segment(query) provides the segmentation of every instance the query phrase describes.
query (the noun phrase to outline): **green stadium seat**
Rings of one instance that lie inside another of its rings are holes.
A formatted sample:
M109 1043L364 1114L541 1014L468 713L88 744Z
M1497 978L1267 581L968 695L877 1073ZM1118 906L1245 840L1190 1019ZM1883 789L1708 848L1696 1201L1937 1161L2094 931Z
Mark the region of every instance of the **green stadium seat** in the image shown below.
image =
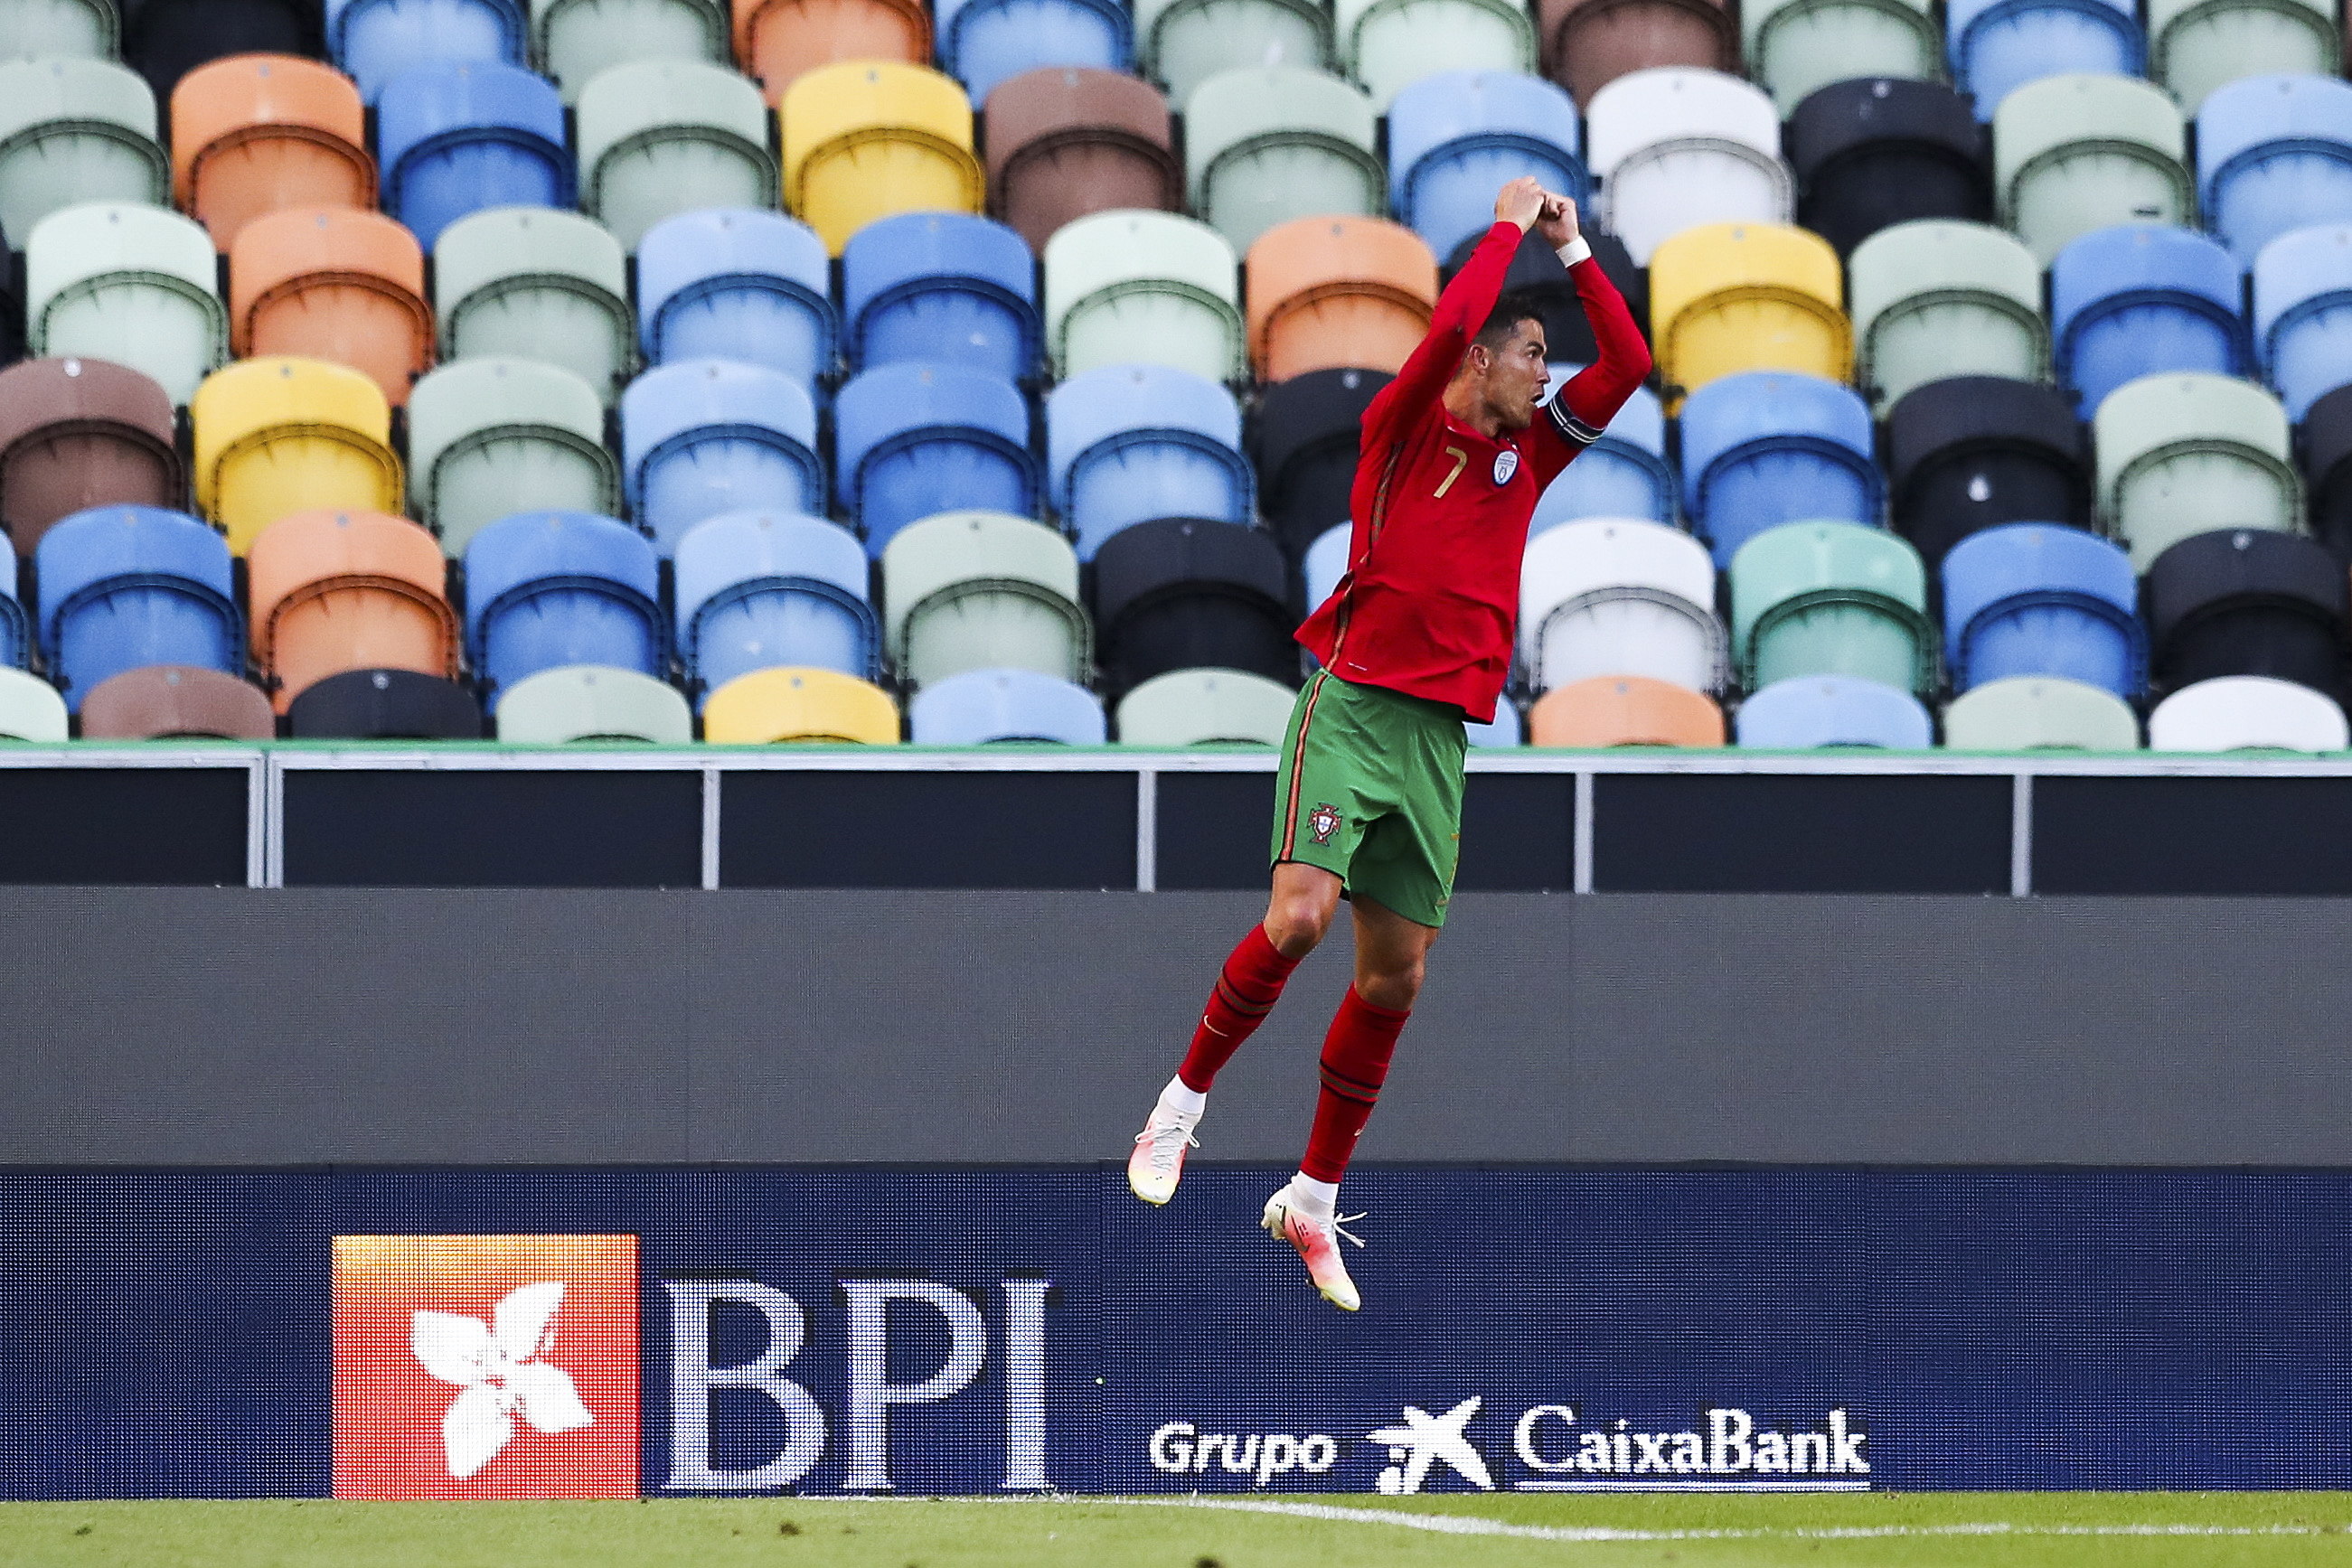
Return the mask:
M653 677L632 670L601 665L567 665L541 671L503 688L495 716L498 740L513 744L557 745L581 741L637 741L679 747L692 742L693 719L687 700L677 690Z
M2194 184L2185 162L2186 135L2181 110L2167 91L2144 81L2109 75L2061 74L2026 82L2003 99L1992 116L1996 198L2002 222L2021 238L2044 267L2072 240L2092 231L2130 222L2189 225L2196 220Z
M1077 557L1066 538L1041 524L1001 514L959 511L927 518L901 529L886 547L881 561L886 643L901 680L911 688L971 669L1019 667L1085 685L1091 673L1093 634L1081 603Z
M60 209L35 225L26 246L27 347L31 355L102 359L138 370L163 387L176 405L185 405L203 378L226 361L228 350L227 310L218 293L215 253L204 225L167 209L138 204L90 203Z
M436 532L448 557L459 558L477 531L501 517L530 510L577 511L616 516L622 506L618 464L603 441L604 411L594 389L572 371L539 361L484 357L452 361L418 381L408 405L410 501L420 520Z
M1364 88L1383 113L1400 89L1416 80L1445 72L1473 70L1533 74L1537 68L1537 42L1528 5L1512 0L1335 0L1335 34L1339 60L1349 78Z
M2170 90L2189 116L2195 117L2208 94L2220 86L2249 77L2277 74L2335 76L2341 63L2342 46L2333 7L2324 0L2147 0L2148 78Z
M64 697L46 681L21 669L0 666L0 740L14 740L41 744L64 743L68 737L68 716Z
M1990 225L1928 218L1883 229L1856 246L1849 260L1857 381L1881 413L1916 386L1960 375L1995 375L2011 380L2046 382L2052 373L2049 331L2042 311L2042 269L2025 246L2011 235Z
M23 250L35 225L53 212L81 203L109 201L169 205L172 186L169 159L159 141L156 99L147 82L134 72L106 60L66 57L0 62L0 233L9 248Z
M1212 668L1173 671L1145 681L1128 693L1117 706L1117 738L1121 745L1173 748L1202 745L1261 745L1274 747L1281 743L1297 695L1288 687L1265 676L1234 670Z
M1748 0L1741 8L1747 61L1753 78L1769 91L1784 118L1813 90L1837 81L1878 77L1933 81L1943 77L1943 48L1933 8L1926 0Z
M2273 394L2251 382L2209 373L2167 373L2142 377L2115 390L2100 403L2093 418L2100 515L2104 529L2127 548L2136 570L2144 574L2166 548L2193 534L2240 528L2300 532L2304 515L2302 486L2292 458L2290 426L2284 410Z
M2109 691L2083 682L2049 676L2014 676L1984 683L1952 701L1944 715L1945 746L1954 749L2010 752L2060 748L2107 751L2137 750L2141 745L2138 721L2127 702Z
M1166 88L1171 100L1181 105L1206 78L1226 70L1275 64L1314 69L1324 68L1332 57L1332 25L1328 7L1313 0L1136 0L1133 9L1138 69Z
M628 303L627 262L619 243L596 222L575 214L539 208L496 208L471 214L444 228L435 250L435 300L443 361L490 356L534 360L565 368L586 380L607 406L615 402L634 366L635 336Z
M1756 535L1735 554L1729 567L1733 653L1744 688L1752 692L1786 679L1831 674L1860 677L1922 695L1935 689L1936 640L1928 617L1926 568L1916 549L1893 533L1845 522L1790 523Z
M1122 210L1094 214L1066 224L1050 239L1044 256L1044 314L1050 354L1056 375L1064 379L1108 364L1146 363L1171 366L1212 381L1232 381L1246 373L1246 346L1241 308L1236 251L1219 232L1195 220L1164 213Z
M111 0L0 0L0 50L9 58L77 57L110 60L119 57L119 24Z
M1385 175L1376 151L1376 112L1370 99L1338 77L1291 66L1224 71L1202 82L1184 102L1187 185L1191 206L1241 252L1267 229L1294 217L1342 214L1378 216L1382 213Z
M731 14L726 0L530 0L530 40L534 65L555 81L567 103L576 102L584 85L608 67L638 61L688 60L731 67Z
M656 58L611 67L581 89L576 103L576 138L581 209L601 220L625 250L633 252L645 232L664 218L679 213L709 208L774 208L780 197L776 158L769 143L767 106L755 84L731 70L700 61Z

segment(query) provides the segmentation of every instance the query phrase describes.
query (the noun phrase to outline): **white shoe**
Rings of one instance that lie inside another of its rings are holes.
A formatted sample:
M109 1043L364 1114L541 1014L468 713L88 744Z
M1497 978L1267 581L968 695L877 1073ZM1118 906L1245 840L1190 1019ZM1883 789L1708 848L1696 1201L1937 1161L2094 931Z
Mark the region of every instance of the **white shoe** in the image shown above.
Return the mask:
M1301 1212L1292 1202L1287 1184L1265 1202L1262 1224L1270 1234L1289 1243L1297 1250L1318 1293L1342 1311L1360 1311L1360 1297L1346 1268L1336 1241L1341 1238L1361 1248L1362 1240L1343 1228L1345 1225L1366 1216L1337 1216L1328 1221L1313 1218Z
M1175 1111L1161 1103L1156 1103L1142 1131L1136 1136L1128 1168L1130 1189L1139 1199L1156 1206L1165 1205L1173 1197L1181 1179L1187 1148L1200 1146L1192 1134L1202 1113Z

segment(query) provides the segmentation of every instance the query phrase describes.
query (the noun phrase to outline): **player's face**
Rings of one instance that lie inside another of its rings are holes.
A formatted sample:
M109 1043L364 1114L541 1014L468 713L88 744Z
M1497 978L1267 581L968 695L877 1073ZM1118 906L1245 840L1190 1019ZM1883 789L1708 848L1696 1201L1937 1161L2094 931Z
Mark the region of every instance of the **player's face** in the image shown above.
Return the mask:
M1486 380L1486 401L1504 429L1514 431L1524 429L1533 423L1538 402L1549 381L1548 346L1542 324L1531 318L1519 321L1512 336L1491 359Z

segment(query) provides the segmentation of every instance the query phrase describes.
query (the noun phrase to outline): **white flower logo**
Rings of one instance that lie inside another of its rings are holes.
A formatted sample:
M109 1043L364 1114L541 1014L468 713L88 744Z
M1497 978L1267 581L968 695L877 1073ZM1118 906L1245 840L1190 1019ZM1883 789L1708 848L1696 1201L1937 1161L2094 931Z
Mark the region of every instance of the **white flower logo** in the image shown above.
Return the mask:
M517 1408L536 1431L551 1435L589 1426L593 1419L567 1373L537 1359L552 1347L552 1324L566 1289L562 1281L545 1281L519 1287L496 1304L491 1325L468 1316L426 1311L413 1313L412 1353L432 1376L461 1390L442 1418L447 1469L452 1479L469 1479L479 1471L513 1438Z

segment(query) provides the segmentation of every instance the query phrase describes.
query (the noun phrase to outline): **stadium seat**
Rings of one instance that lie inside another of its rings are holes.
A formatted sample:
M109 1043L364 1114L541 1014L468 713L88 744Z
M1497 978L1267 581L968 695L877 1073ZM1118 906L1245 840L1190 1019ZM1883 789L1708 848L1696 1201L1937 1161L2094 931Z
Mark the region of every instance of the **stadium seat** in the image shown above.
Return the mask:
M2038 523L2014 523L1975 532L1950 550L1941 565L1946 670L1953 691L1963 692L1989 681L2021 676L2060 676L2127 698L2138 695L2146 683L2147 637L2137 617L2137 580L2129 559L2118 546L2077 528Z
M2315 401L2301 427L2301 460L2310 496L2310 517L2315 533L2342 557L2352 559L2352 390L2339 389Z
M476 698L457 681L398 667L352 670L317 680L284 708L289 735L297 740L340 739L478 740L483 737L483 717Z
M442 358L506 357L539 360L582 375L609 406L628 379L634 360L625 257L617 241L598 224L579 214L541 209L505 208L479 212L445 228L435 250L434 281Z
M2233 81L2210 94L2197 116L2198 190L2207 225L2236 253L2242 265L2250 265L2263 246L2282 234L2313 225L2352 221L2352 84L2325 77L2263 76Z
M47 681L21 670L0 666L0 738L41 744L64 742L68 738L69 718L64 700Z
M1241 452L1241 416L1233 397L1221 386L1162 366L1106 366L1064 382L1045 401L1047 462L1055 507L1083 559L1092 559L1104 543L1122 530L1158 517L1207 518L1246 525L1254 515L1254 473Z
M174 201L208 228L213 248L226 254L247 222L269 213L296 208L374 208L377 198L377 169L366 148L363 103L352 80L318 61L283 55L236 55L204 65L183 76L169 99Z
M1358 369L1317 371L1265 387L1247 424L1246 443L1255 473L1258 505L1267 525L1294 560L1331 528L1347 520L1357 460L1360 418L1372 399L1392 378L1385 372Z
M1313 70L1327 68L1333 57L1333 27L1329 8L1310 0L1138 0L1134 6L1135 47L1140 73L1163 86L1172 102L1186 104L1196 88L1214 75L1237 68L1286 66Z
M1781 160L1780 123L1770 99L1760 89L1720 71L1660 67L1624 74L1586 101L1588 168L1601 187L1600 223L1622 240L1635 263L1647 267L1662 243L1696 227L1739 223L1754 225L1786 225L1792 214L1794 192L1790 172Z
M2147 570L2147 594L2154 677L2160 689L2175 690L2219 676L2259 675L2289 680L2340 698L2344 692L2352 592L2344 567L2326 548L2304 537L2260 530L2223 530L2190 536L2168 548Z
M1965 97L1940 84L1898 78L1874 78L1835 82L1799 103L1787 124L1783 141L1798 189L1797 223L1826 238L1843 256L1883 228L1926 218L1980 222L1990 219L1992 208L1986 136Z
M1924 220L1881 230L1855 248L1849 259L1856 381L1881 412L1925 383L1954 377L1991 376L2027 382L2047 381L2051 373L2049 334L2042 314L2042 268L2032 254L2012 235L1984 225Z
M885 61L851 61L811 70L795 80L780 103L784 204L819 233L832 254L839 255L851 236L878 218L918 211L979 213L984 204L984 176L973 151L973 122L970 103L954 79L918 66Z
M1079 563L1069 542L1051 529L1027 519L979 512L950 512L899 529L881 558L886 644L899 679L911 688L973 668L1024 668L1083 684L1091 674L1093 631L1079 601Z
M2001 101L1993 117L1994 185L2000 223L2019 235L2044 267L2073 238L2122 223L2189 224L2196 217L2196 193L2184 162L2186 131L2179 110L2168 93L2149 84L2117 76L2067 74L2031 81Z
M1094 562L1093 601L1105 690L1120 693L1171 671L1210 667L1244 671L1295 685L1300 669L1286 562L1270 536L1243 525L1203 518L1164 518L1127 528L1106 542Z
M683 747L693 740L693 718L684 696L664 682L635 670L578 664L544 670L503 689L495 716L496 738L506 744L556 745L581 742L634 741Z
M1724 715L1715 701L1702 693L1645 675L1603 675L1557 687L1531 705L1527 716L1528 743L1534 747L1594 749L1630 746L1694 747L1721 747L1726 740Z
M2098 406L2093 423L2103 528L2128 547L2136 568L2144 572L2168 546L2195 533L2237 528L2294 531L2302 521L2302 487L2290 458L2290 434L2284 409L2268 392L2248 382L2206 374L2168 374L2143 378L2116 390Z
M971 670L928 686L908 706L911 742L924 746L963 746L1013 742L1042 742L1082 746L1106 745L1108 726L1099 699L1081 686L1032 670Z
M82 512L61 520L43 536L36 552L40 642L49 675L76 712L97 684L126 671L159 664L199 666L236 674L243 665L243 643L236 601L232 558L222 538L205 524L179 512L144 507L111 507Z
M1436 260L1417 235L1397 225L1371 218L1307 217L1270 227L1250 246L1245 261L1247 321L1253 361L1262 380L1282 381L1317 371L1364 366L1392 372L1400 369L1427 331L1438 292Z
M1182 203L1182 172L1174 156L1172 123L1167 100L1150 84L1113 71L1066 67L1032 70L1010 78L988 94L982 112L990 213L1022 235L1032 250L1042 254L1051 236L1066 223L1097 213L1120 209L1178 210Z
M1598 347L1572 278L1552 248L1533 230L1524 235L1506 275L1504 288L1529 298L1545 325L1548 352L1552 362L1591 363L1598 355ZM1594 260L1619 292L1646 343L1648 338L1649 294L1646 272L1634 266L1622 243L1612 235L1588 228L1582 234L1591 246ZM1441 272L1446 279L1458 273L1485 235L1457 246Z
M751 81L721 67L694 60L654 59L611 67L578 91L574 119L580 205L632 253L648 229L672 214L709 208L772 208L778 196L777 164L768 141L766 105Z
M175 443L172 400L152 380L125 367L97 360L41 359L21 362L0 372L0 517L19 557L32 557L42 534L59 518L96 506L119 505L177 507L184 503L185 476Z
M1793 678L1758 690L1741 704L1736 720L1737 745L1746 748L1807 749L1831 747L1926 749L1932 746L1933 725L1928 712L1911 693L1896 685L1849 675L1826 674Z
M2071 242L2053 261L2050 277L2051 320L2059 381L2074 393L2078 412L2089 413L2114 389L2140 376L2168 371L2208 371L2230 376L2247 373L2251 356L2242 308L2245 278L2229 251L2206 236L2163 225L2133 224L2092 232Z
M198 388L191 405L196 508L225 531L234 552L244 555L258 533L289 514L328 508L358 512L397 512L403 497L402 466L391 445L391 411L379 388L362 372L327 362L290 358L242 360L215 372Z
M461 628L446 595L446 567L439 546L423 528L405 519L371 511L315 510L294 513L275 522L251 541L247 577L252 656L281 715L293 698L321 679L349 671L398 669L454 680L460 673Z
M1551 190L1582 201L1590 183L1580 155L1581 135L1576 106L1564 91L1541 78L1508 70L1454 70L1425 75L1397 92L1388 112L1389 210L1441 256L1484 235L1492 224L1495 192L1511 178L1531 174Z
M30 664L39 640L37 606L28 606L20 600L16 572L0 573L0 669L16 670Z
M2215 753L2235 751L2336 752L2349 745L2345 713L2335 698L2296 683L2261 676L2233 676L2213 679L2182 688L2157 705L2148 716L2148 743L2150 750Z
M25 319L21 289L13 277L0 277L0 369L11 365L25 357L24 343ZM15 273L16 267L0 268L0 273Z
M2206 98L2219 87L2246 78L2270 74L2337 75L2343 48L2335 23L2336 7L2321 0L2148 0L2146 11L2148 36L2147 76L2171 91L2190 115L2196 115Z
M1732 649L1743 687L1754 692L1784 680L1829 674L1856 676L1927 695L1936 688L1936 653L1924 562L1907 542L1884 530L1841 522L1805 522L1765 529L1739 549L1728 567Z
M851 60L889 60L922 65L930 59L931 25L920 0L732 0L737 55L751 76L760 81L768 102L774 105L802 75L826 65Z
M2138 721L2129 705L2111 692L2075 681L2048 676L2016 676L1979 684L1948 705L1943 717L1946 749L2011 752L2060 748L2127 752L2141 747Z
M1309 543L1299 559L1304 613L1310 614L1330 598L1346 572L1354 528L1349 521L1331 525Z
M1187 185L1192 208L1238 249L1246 251L1267 230L1298 217L1339 214L1372 215L1382 211L1385 181L1376 152L1375 110L1370 98L1337 77L1293 66L1223 71L1201 83L1184 102Z
M707 62L732 71L732 18L727 0L530 0L532 57L537 66L562 89L566 101L576 101L585 85L611 66L660 60Z
M1672 524L1675 514L1676 479L1665 455L1666 424L1662 403L1647 388L1637 387L1601 435L1556 477L1539 498L1529 527L1533 536L1564 522L1585 517L1621 517ZM1554 396L1579 367L1553 364L1550 395Z
M1717 224L1685 230L1659 247L1651 268L1651 325L1661 382L1671 413L1684 395L1733 373L1782 370L1842 382L1851 375L1853 337L1845 313L1838 257L1826 242L1803 230L1769 225Z
M712 744L762 744L783 743L895 745L900 741L899 714L887 694L877 686L832 670L786 667L764 668L738 677L709 694L704 706L704 737Z
M1465 721L1465 731L1468 745L1475 748L1514 748L1525 745L1525 719L1515 703L1507 693L1497 699L1495 719L1484 725Z
M1954 81L1975 99L1977 118L1990 120L2007 95L2023 84L2061 74L2103 74L2133 78L2142 75L2145 44L2134 6L2124 0L1950 0L1947 9L1947 53Z
M1940 32L1931 5L1924 0L1748 0L1740 6L1746 56L1753 79L1769 91L1785 116L1822 87L1860 78L1937 81L1943 74Z
M1835 519L1869 527L1879 521L1883 484L1873 456L1873 431L1867 409L1852 391L1817 378L1781 372L1759 372L1719 380L1694 393L1684 407L1681 428L1684 508L1699 537L1710 542L1718 568L1728 568L1734 555L1751 537L1784 523Z
M575 198L562 101L544 79L525 69L496 62L460 62L421 66L388 82L377 103L377 145L381 154L384 209L410 228L429 252L448 225L478 211L499 207L571 207ZM315 201L285 205L324 205Z
M0 9L0 49L6 58L78 57L113 60L119 49L119 24L110 0L16 0Z
M406 70L424 65L461 61L523 65L527 55L525 0L325 0L326 37L331 57L357 84L363 98L372 105L391 80Z
M1043 508L1044 487L1033 451L1028 402L1013 382L960 367L907 361L864 371L843 386L835 402L835 497L841 509L856 519L870 552L877 556L898 528L940 511L943 505L1030 516Z
M781 214L741 209L714 209L677 214L648 229L639 246L636 272L642 353L649 363L720 358L761 365L791 377L813 390L835 367L837 333L827 254L812 229Z
M1341 69L1366 90L1384 114L1405 88L1436 74L1458 72L1518 76L1532 81L1538 62L1536 37L1528 6L1511 0L1335 0L1335 48Z
M2018 522L2053 522L2090 528L2093 518L2091 455L2084 433L2063 395L2042 384L1972 376L1930 382L1908 393L1890 410L1884 431L1893 525L1934 566L1959 541L1981 529Z
M1001 82L1045 68L1088 68L1117 71L1126 69L1132 51L1129 9L1118 0L938 0L935 14L939 68L961 81L973 102L983 101Z
M104 740L184 738L264 741L276 737L276 718L267 696L239 675L207 667L163 664L127 670L91 687L82 697L79 716L82 738Z
M1530 691L1540 693L1600 676L1641 675L1694 690L1721 691L1727 680L1726 634L1715 612L1717 572L1705 547L1677 529L1634 518L1591 518L1556 526L1529 541L1522 571L1517 635L1519 662Z
M2267 244L2257 256L2252 276L2253 346L2265 380L2279 392L2292 419L2301 422L2324 394L2352 382L2352 224L2333 224L2290 231Z
M184 404L205 375L227 358L226 308L217 293L215 255L204 227L167 209L134 204L93 203L59 209L36 225L26 246L27 346L37 356L102 359L139 371L160 383L175 404Z
M394 406L404 405L413 380L434 363L436 332L427 298L423 252L407 228L381 214L343 209L296 209L256 217L241 229L229 258L231 348L238 356L297 356L349 365L370 375Z
M418 382L408 407L410 497L415 511L453 558L463 556L470 540L489 523L522 511L618 513L622 500L617 463L603 443L603 410L593 389L562 368L522 360L473 359L441 367Z
M816 517L740 510L708 519L689 529L678 542L676 562L677 651L689 685L705 692L754 670L782 665L831 669L870 681L880 677L880 625L868 596L869 563L865 549L849 531Z
M157 138L157 103L147 83L131 70L108 61L82 57L0 61L0 235L8 248L21 250L39 220L64 207L92 201L169 204L170 165Z
M1038 369L1042 346L1036 298L1036 260L1017 232L984 218L956 213L910 213L872 223L851 238L842 256L845 352L854 370L913 361L958 366L1012 381L1026 379Z
M544 670L583 664L616 667L657 676L667 667L667 638L659 604L659 563L650 544L636 530L612 518L583 512L536 511L507 517L478 532L465 548L467 643L472 666L495 716L503 688Z
M813 399L798 382L774 371L721 360L686 361L648 371L629 386L620 407L624 482L632 517L668 556L685 529L706 517L746 507L822 513L826 493Z
M1172 749L1201 745L1247 745L1274 747L1281 743L1296 695L1288 686L1265 676L1229 669L1205 668L1168 672L1137 686L1118 700L1115 716L1119 744Z
M321 59L325 56L320 5L315 0L114 0L121 17L121 55L125 63L147 80L158 101L167 101L178 80L190 70L208 61L239 54L278 54Z
M1706 0L1538 0L1536 7L1547 73L1579 103L1589 107L1601 90L1627 74L1648 68L1676 68L1732 71L1740 68L1738 26L1733 8Z
M1171 214L1117 210L1074 220L1056 232L1044 252L1044 317L1054 371L1065 379L1104 365L1143 363L1167 365L1214 381L1235 380L1246 373L1245 340L1239 302L1237 255L1222 235L1203 224Z

